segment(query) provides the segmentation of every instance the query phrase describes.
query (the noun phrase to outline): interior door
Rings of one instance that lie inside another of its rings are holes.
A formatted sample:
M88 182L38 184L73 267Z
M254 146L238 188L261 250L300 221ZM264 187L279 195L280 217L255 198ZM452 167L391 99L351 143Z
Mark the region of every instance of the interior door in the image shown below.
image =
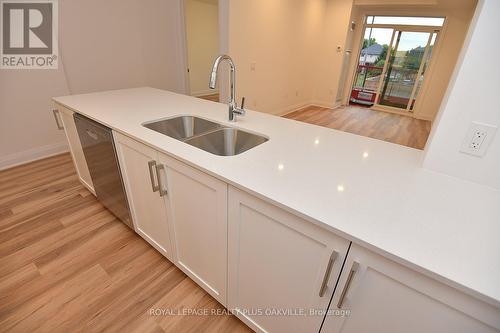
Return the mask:
M380 86L389 55L388 48L394 37L394 29L386 27L382 28L367 27L364 32L362 50L360 51L359 58L350 96L350 101L360 104L371 105L375 103L377 94Z
M389 49L388 60L385 65L384 72L380 86L376 103L380 105L407 110L411 110L415 102L417 88L423 79L423 67L430 55L431 41L436 39L432 37L438 33L432 32L410 31L395 30L392 44Z

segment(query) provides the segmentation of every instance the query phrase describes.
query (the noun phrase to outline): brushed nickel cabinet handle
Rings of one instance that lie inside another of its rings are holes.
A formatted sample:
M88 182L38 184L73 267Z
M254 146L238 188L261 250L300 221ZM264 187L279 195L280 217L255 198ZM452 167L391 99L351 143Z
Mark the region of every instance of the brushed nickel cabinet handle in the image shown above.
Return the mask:
M53 113L57 127L59 130L63 130L64 129L63 125L61 125L58 115L59 114L59 110L55 109L52 109Z
M342 291L341 295L337 304L337 309L341 309L344 302L345 297L348 291L355 274L359 268L359 264L357 262L353 262L346 282Z
M325 293L328 281L331 274L331 271L335 261L338 255L338 252L334 251L333 251L329 259L329 261L323 279L319 292L319 297L323 297Z
M156 185L155 182L153 171L153 167L156 167L156 161L152 160L148 162L148 166L149 170L151 184L152 186L152 191L155 192L159 190L159 185ZM159 179L158 175L157 176Z
M162 183L161 176L161 170L164 170L165 168L163 164L157 164L156 166L155 164L158 183L158 185L159 193L161 197L167 194L167 191L164 187Z

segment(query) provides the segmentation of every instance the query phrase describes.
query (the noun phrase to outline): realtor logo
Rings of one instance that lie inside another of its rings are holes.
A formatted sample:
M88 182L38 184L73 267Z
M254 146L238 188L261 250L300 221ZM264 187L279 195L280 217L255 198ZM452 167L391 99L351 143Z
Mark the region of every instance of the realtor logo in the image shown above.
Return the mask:
M36 1L28 1L2 0L0 3L0 17L2 22L0 26L1 32L0 69L57 69L58 62L57 41L57 0Z

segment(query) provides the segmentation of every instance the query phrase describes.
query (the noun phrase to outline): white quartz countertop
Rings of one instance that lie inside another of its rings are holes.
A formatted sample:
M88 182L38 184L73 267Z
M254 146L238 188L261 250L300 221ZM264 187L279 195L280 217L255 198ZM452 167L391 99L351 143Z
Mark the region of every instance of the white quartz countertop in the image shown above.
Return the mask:
M422 151L356 135L253 111L249 111L235 123L229 123L226 105L151 88L137 88L53 98L56 102L200 169L239 188L246 190L353 241L432 277L458 288L495 306L500 307L500 191L421 168ZM271 140L237 156L226 157L216 156L144 127L142 123L178 115L194 115L262 134Z

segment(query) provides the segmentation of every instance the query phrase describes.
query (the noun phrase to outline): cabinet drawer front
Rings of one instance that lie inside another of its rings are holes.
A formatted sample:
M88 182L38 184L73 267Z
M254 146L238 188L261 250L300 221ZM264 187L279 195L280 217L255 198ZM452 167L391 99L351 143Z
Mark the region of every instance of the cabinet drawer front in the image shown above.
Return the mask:
M330 308L331 312L337 310L340 304L343 311L350 311L347 317L327 316L322 332L327 333L385 332L390 333L405 332L409 333L436 332L444 333L469 332L481 333L498 332L494 328L500 326L500 311L491 306L466 295L457 290L356 245L352 244L335 294L332 300ZM357 268L349 283L349 275L353 266Z
M227 304L226 294L227 266L227 184L167 156L160 154L160 162L166 166L166 179L167 193L166 198L170 204L170 219L172 223L173 245L176 265L223 305Z
M228 294L229 308L236 310L237 316L254 329L263 332L317 332L324 317L323 313L327 308L349 246L348 241L261 200L234 188L230 187L229 194L228 277Z

